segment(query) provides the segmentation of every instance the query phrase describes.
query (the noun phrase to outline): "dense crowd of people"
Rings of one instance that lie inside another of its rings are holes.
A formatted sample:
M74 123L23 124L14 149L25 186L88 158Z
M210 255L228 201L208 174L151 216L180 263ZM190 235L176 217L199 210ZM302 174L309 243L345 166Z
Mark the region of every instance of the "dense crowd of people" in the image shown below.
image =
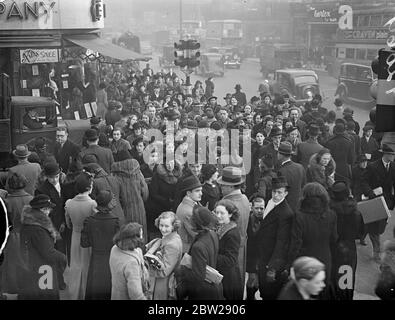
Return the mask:
M393 299L394 275L393 243L385 243L386 260L380 261L382 250L380 238L387 224L386 218L365 225L356 202L383 195L389 210L395 206L395 150L382 142L371 119L362 126L353 119L353 111L336 98L333 110L324 109L320 94L310 96L303 105L298 105L286 92L272 95L266 83L259 85L259 95L247 100L240 84L236 84L234 93L227 93L222 104L216 95L213 78L196 82L191 94L184 94L180 78L172 71L154 73L148 64L142 72L125 73L108 69L97 91L97 113L79 145L70 140L67 126L56 128L56 145L48 146L43 138L37 138L33 150L26 145L18 145L13 153L17 162L4 178L2 197L6 204L12 229L1 266L1 292L18 295L18 299L59 299L61 290L67 290L70 299L150 299L157 300L192 299L235 300L254 299L258 291L263 300L353 299L357 261L356 241L364 245L368 234L373 246L372 258L383 263L383 270L392 276L392 284L380 285L380 297ZM344 286L339 284L345 265L351 270L351 282ZM222 139L228 133L236 131L239 143L235 149L226 144L235 142ZM207 155L204 161L195 161L202 154ZM246 143L250 145L250 153L244 153ZM162 134L156 137L151 135L153 129Z

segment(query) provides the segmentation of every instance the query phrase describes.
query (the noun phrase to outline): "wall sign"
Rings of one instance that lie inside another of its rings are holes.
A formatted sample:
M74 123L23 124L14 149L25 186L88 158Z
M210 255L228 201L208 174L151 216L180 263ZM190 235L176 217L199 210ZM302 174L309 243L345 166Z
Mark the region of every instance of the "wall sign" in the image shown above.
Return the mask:
M49 63L54 63L59 62L59 53L58 49L22 49L24 50L20 50L20 62L23 64Z
M338 40L383 40L383 42L387 39L389 35L389 31L386 29L377 29L375 30L338 30Z

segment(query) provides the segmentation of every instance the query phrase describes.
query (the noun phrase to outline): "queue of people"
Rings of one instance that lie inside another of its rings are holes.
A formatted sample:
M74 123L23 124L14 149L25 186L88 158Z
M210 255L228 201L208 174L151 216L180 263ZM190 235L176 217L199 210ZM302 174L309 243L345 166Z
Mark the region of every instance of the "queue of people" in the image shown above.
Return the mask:
M380 238L387 223L386 219L365 225L355 203L365 198L376 198L375 188L381 187L389 210L395 207L395 150L380 141L371 120L362 127L363 135L359 136L360 125L353 119L351 108L342 108L342 100L336 99L333 110L323 109L321 95L312 96L303 106L298 106L287 93L272 95L265 89L247 102L240 83L235 86L235 93L226 94L223 105L215 95L213 80L206 81L206 91L198 81L191 95L182 94L179 77L174 73L153 72L148 66L142 73L121 74L114 78L108 73L106 83L101 84L102 116L91 118L92 127L86 131L81 146L70 141L67 127L57 127L57 141L52 155L41 145L40 154L24 145L18 145L13 153L18 163L9 170L3 192L12 228L10 239L4 253L1 288L4 293L17 294L19 299L59 299L65 289L71 299L134 299L149 300L190 299L235 300L254 299L258 290L262 300L353 299L357 261L356 242L366 246L365 238L368 234L373 246L372 258L379 263L382 250ZM353 275L346 289L338 284L344 265L348 265ZM223 138L226 132L236 132L241 148L231 148ZM40 279L46 275L43 265L51 269L50 291ZM251 154L243 154L242 145L251 144ZM207 156L203 164L196 160L203 154ZM162 136L150 136L154 129ZM207 144L191 143L203 140Z

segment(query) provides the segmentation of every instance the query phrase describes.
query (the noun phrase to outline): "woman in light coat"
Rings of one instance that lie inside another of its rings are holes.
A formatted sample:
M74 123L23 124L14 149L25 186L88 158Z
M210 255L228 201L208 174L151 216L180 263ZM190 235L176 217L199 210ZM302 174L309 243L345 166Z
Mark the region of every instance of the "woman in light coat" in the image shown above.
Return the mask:
M121 227L120 231L115 235L114 240L115 244L111 250L110 258L109 262L110 266L112 283L111 296L111 300L147 300L147 296L149 295L149 274L147 268L145 267L143 255L139 246L143 243L143 233L142 226L136 223L129 223Z
M92 191L93 183L91 176L86 173L82 173L76 180L76 189L79 194L72 199L65 202L65 213L67 228L72 229L71 252L71 258L69 280L69 291L71 300L84 300L85 298L86 289L90 258L91 254L91 248L82 248L80 244L81 240L81 234L84 222L86 218L94 214L97 206L96 202L89 197L89 195Z
M163 213L155 220L155 224L162 234L162 238L156 238L146 245L148 252L157 256L160 262L158 268L150 264L150 273L152 289L152 300L172 300L176 299L175 294L175 282L174 271L181 261L182 255L182 241L177 231L178 220L173 212L169 211Z

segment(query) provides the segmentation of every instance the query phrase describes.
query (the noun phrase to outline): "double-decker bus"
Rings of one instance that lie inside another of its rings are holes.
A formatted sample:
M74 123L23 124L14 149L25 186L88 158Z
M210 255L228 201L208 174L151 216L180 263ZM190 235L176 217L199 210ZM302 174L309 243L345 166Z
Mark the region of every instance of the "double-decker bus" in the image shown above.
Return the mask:
M182 25L183 36L189 35L192 39L195 39L199 41L205 36L205 30L203 29L203 25L202 21L198 20L183 20Z
M206 48L214 47L237 46L241 45L242 37L243 39L242 21L238 20L212 20L207 22L206 41Z
M380 7L366 8L353 11L353 30L345 30L337 29L336 42L334 46L325 48L324 53L324 57L328 70L329 74L337 78L339 74L341 64L347 62L370 66L371 62L378 54L378 49L386 47L386 41L389 36L388 26L384 27L385 23L395 16L395 5L388 5Z

